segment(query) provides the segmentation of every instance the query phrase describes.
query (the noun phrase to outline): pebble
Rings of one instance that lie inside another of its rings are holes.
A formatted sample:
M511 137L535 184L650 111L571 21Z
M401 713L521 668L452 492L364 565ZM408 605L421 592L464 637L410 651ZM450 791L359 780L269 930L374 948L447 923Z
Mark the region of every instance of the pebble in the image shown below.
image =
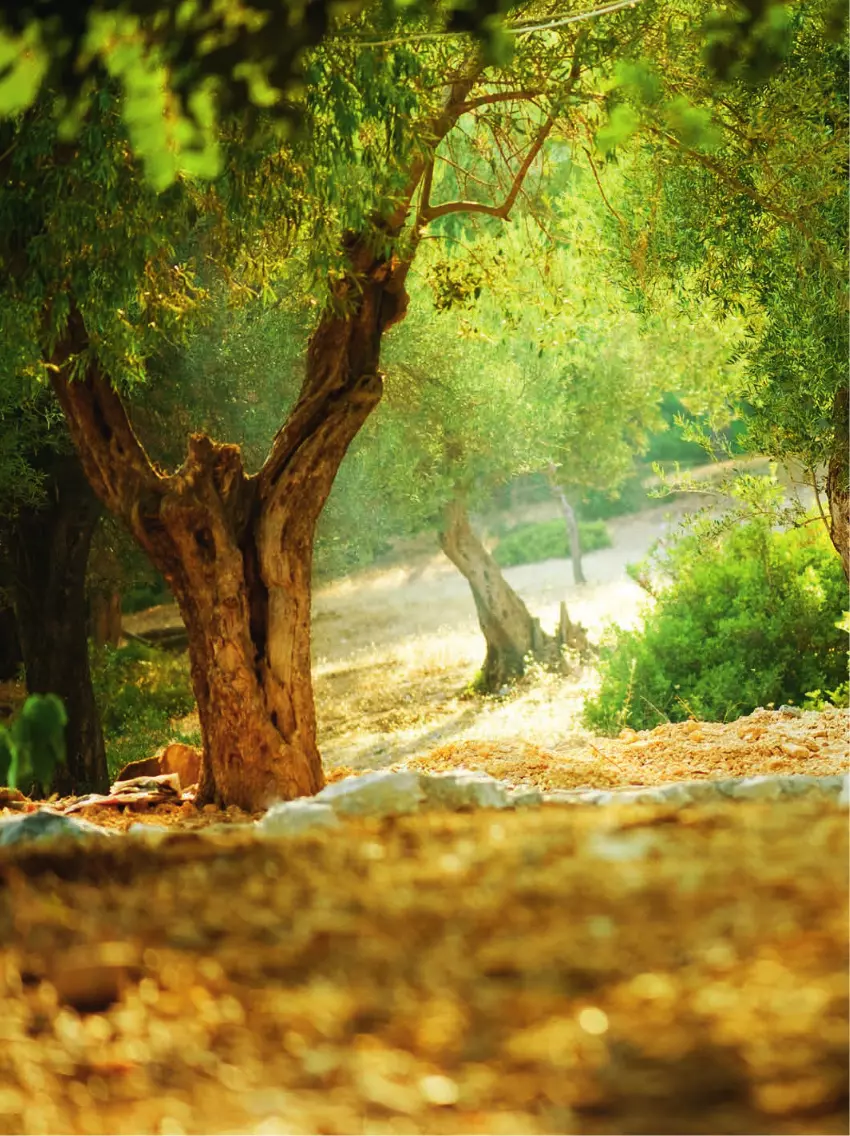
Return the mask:
M778 712L788 717L800 718L804 715L802 709L798 707L786 704L781 704L778 709Z
M814 755L806 746L791 742L783 742L779 747L784 754L793 759L809 759Z

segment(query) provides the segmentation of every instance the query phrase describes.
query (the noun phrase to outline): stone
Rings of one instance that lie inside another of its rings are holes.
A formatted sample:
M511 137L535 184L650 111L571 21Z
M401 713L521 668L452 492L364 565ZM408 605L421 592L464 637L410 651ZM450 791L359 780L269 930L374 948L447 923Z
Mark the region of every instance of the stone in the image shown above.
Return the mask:
M170 834L171 830L169 827L155 824L145 824L139 822L131 824L127 830L127 835L137 837L145 838L157 841Z
M586 789L584 790L551 790L543 796L543 802L547 804L598 804L598 798L603 795L602 791Z
M711 781L689 781L660 787L655 793L662 803L680 805L688 805L716 799L720 794L715 782Z
M419 774L408 771L396 772L380 771L358 777L349 777L325 787L313 800L317 803L331 806L338 814L380 817L416 813L425 799Z
M838 804L845 808L850 807L850 774L842 776L842 785L838 797Z
M83 839L95 836L114 836L112 832L84 820L64 816L63 814L45 809L36 812L0 821L0 847L23 843L66 838Z
M133 762L121 769L115 783L131 781L141 778L151 778L166 774L176 774L179 779L179 786L183 789L198 782L202 750L182 743L171 743L153 757Z
M779 748L786 756L796 760L807 760L812 758L813 754L806 746L791 742L783 742Z
M743 779L738 781L726 792L735 799L752 800L778 800L782 795L782 784L780 778L764 775Z
M469 808L492 808L501 809L510 807L511 803L505 784L487 774L468 770L459 770L441 774L422 775L420 784L429 806L451 810L457 810Z
M340 822L331 804L318 803L314 800L297 799L293 801L280 803L272 806L260 820L256 822L256 829L263 837L273 837L298 835L312 829L338 826Z
M173 773L179 776L180 784L183 789L198 782L203 751L199 748L176 742L167 745L159 756L160 769L162 773Z
M843 794L847 792L848 774L837 774L813 778L818 790L825 795L833 797L840 803Z
M508 802L511 807L517 808L538 807L543 803L544 797L543 793L538 789L532 786L519 786L508 792Z

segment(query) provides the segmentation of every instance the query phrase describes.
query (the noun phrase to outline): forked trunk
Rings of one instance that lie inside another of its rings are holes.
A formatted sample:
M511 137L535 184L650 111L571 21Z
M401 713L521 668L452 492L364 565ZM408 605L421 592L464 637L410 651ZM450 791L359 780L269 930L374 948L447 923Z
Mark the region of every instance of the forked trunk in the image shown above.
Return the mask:
M315 527L347 447L382 395L378 358L382 331L404 312L403 275L356 244L350 250L353 280L342 286L356 293L354 309L345 316L325 315L311 339L303 388L260 473L252 477L245 474L239 449L194 434L184 464L171 476L154 469L132 428L122 402L106 376L91 364L83 379L68 380L69 359L87 343L83 322L75 316L53 372L53 383L91 484L110 508L124 520L172 590L184 620L204 748L198 800L257 811L276 801L314 794L323 786L311 677L311 574Z
M828 466L826 490L829 507L830 535L833 543L841 558L845 575L850 581L850 461L848 455L850 424L850 392L847 387L842 387L836 395L834 405L834 442Z
M550 659L556 648L555 639L543 631L538 620L531 615L523 601L506 581L499 566L483 545L472 528L463 500L457 497L446 506L440 540L441 548L469 583L475 603L480 626L486 642L486 657L481 671L480 684L485 690L494 691L525 673L527 656Z
M102 510L74 454L51 458L47 486L47 503L40 508L23 510L15 521L12 543L16 616L29 693L54 693L63 700L67 714L65 767L57 770L53 788L63 793L109 790L104 743L92 686L88 649L88 615L86 597L86 572L90 543Z

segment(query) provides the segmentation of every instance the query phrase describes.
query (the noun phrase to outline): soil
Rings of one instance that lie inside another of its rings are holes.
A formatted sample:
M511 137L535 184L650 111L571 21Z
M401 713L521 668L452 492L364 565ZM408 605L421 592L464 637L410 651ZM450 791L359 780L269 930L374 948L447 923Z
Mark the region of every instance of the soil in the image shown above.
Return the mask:
M340 830L264 842L239 825L252 818L237 810L196 809L190 800L146 809L90 808L78 815L114 830L142 824L172 828L172 837L3 849L0 861L0 1131L10 1133L844 1133L848 1127L848 829L846 808L817 797L768 803L734 802L686 807L550 805L513 813L429 814L390 821L348 819ZM316 598L319 710L329 779L386 766L439 770L465 766L543 789L622 786L778 772L825 774L847 770L847 712L788 714L766 709L727 725L691 722L613 739L594 739L578 725L577 713L593 674L534 675L503 699L470 698L463 690L483 650L469 591L437 555L382 570L322 590ZM615 525L615 548L586 558L590 584L575 589L562 560L509 571L543 622L554 623L560 598L593 633L610 617L633 621L645 596L622 572L660 532L662 511Z
M0 1130L6 1133L839 1133L847 1131L847 811L822 801L688 808L550 806L515 813L433 814L390 821L347 821L342 831L263 843L236 832L205 836L189 832L161 844L125 839L3 854L0 862Z

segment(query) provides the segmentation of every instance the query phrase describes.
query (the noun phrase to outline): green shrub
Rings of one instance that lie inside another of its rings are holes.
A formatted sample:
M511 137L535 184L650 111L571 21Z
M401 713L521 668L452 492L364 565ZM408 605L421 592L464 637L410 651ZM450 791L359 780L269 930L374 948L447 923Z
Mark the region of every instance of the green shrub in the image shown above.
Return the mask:
M0 727L0 784L15 788L35 783L45 792L52 779L56 766L64 763L66 754L64 729L67 723L67 715L61 699L52 694L43 695L35 694L28 697L10 728Z
M688 536L672 548L666 567L670 579L646 613L643 630L614 632L613 641L603 648L601 690L585 704L584 723L598 732L612 734L627 726L646 730L664 721L682 721L692 714L704 720L732 720L766 704L800 703L814 691L840 692L847 679L847 636L838 626L847 600L846 584L840 563L820 523L776 533L763 523L751 523L708 539Z
M493 555L499 565L505 567L542 561L547 559L569 557L570 553L565 522L559 518L551 521L522 525L508 531L499 541L494 550ZM586 553L611 546L612 541L608 530L603 521L578 522L582 551Z
M195 744L200 740L197 732L184 734L174 730L170 721L190 713L195 707L187 655L172 653L133 642L117 648L104 647L93 658L93 683L104 732L108 764L111 775L128 762L152 756L166 742L174 740Z

